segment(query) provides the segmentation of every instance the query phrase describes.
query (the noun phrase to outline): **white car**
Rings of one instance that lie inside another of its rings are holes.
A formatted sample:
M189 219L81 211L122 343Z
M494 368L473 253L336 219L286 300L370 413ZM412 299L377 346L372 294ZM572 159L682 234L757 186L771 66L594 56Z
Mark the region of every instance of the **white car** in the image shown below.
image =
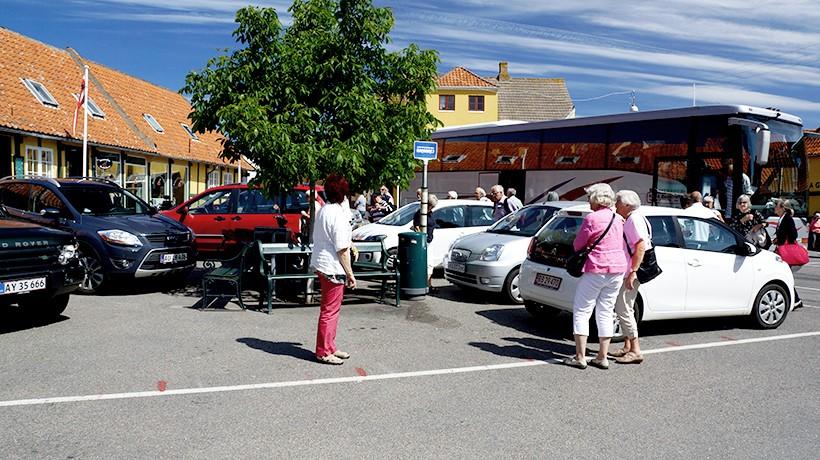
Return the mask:
M434 267L441 267L443 256L455 240L462 236L483 231L493 224L492 209L492 203L473 200L451 200L441 199L430 217L436 222L433 241L428 245L428 258L432 258ZM379 222L367 224L353 230L352 237L353 241L375 241L384 237L385 246L390 253L395 253L398 245L398 237L400 233L411 231L414 214L419 210L420 202L413 202L402 207L381 219ZM368 258L375 256L371 254L361 254L360 257Z
M640 286L635 315L638 321L704 317L749 315L757 325L763 328L777 328L794 306L794 278L788 265L772 252L762 251L724 224L716 220L689 216L681 209L641 206L640 210L649 220L658 264L664 272L655 279ZM522 265L520 277L520 291L528 311L536 316L544 316L557 309L571 311L578 280L564 270L566 258L572 251L572 244L584 216L591 211L587 204L560 210L532 240L526 261Z

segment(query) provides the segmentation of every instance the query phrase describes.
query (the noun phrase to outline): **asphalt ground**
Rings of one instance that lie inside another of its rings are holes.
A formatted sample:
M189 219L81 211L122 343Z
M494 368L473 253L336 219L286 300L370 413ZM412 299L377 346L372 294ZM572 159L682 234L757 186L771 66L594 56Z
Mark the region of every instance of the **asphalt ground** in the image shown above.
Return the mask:
M102 297L74 296L63 317L50 324L33 324L13 311L5 311L0 328L0 442L3 458L573 458L583 457L692 458L816 458L820 447L820 358L820 259L815 258L795 276L806 307L792 312L778 330L757 330L740 318L654 322L641 326L646 362L640 365L612 365L611 370L577 370L556 363L573 352L570 316L562 315L548 323L533 320L522 307L504 304L496 296L469 294L438 279L439 294L420 301L403 301L400 308L374 303L371 290L345 298L337 342L354 356L342 366L321 365L313 359L317 306L279 305L272 314L227 308L199 311L197 288L171 289L156 284L130 284Z

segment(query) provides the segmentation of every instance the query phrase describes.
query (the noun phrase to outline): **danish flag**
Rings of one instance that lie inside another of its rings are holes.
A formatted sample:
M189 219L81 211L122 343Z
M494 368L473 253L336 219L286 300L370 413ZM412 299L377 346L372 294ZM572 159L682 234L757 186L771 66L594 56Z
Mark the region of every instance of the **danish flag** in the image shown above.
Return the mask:
M86 82L84 77L81 86L81 90L78 96L77 104L75 108L73 120L73 134L76 138L76 127L78 115L80 108L84 107L85 99L85 90Z

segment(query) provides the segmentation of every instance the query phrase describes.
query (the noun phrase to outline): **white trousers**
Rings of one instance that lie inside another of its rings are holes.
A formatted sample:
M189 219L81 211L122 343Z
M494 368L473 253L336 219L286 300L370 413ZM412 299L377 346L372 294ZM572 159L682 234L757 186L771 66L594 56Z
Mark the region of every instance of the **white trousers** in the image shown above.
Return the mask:
M578 335L589 336L589 321L594 310L596 314L596 321L599 337L612 337L614 330L614 306L623 281L623 273L609 273L605 274L593 273L584 273L580 279L575 294L573 305L573 326L574 334Z

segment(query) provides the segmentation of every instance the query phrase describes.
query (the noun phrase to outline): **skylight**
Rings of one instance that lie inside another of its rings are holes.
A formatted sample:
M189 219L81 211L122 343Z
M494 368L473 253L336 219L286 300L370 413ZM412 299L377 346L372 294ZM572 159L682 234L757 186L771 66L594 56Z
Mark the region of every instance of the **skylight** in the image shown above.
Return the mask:
M192 131L191 127L186 124L182 123L181 124L181 125L186 132L190 137L191 139L195 140L199 140L198 136Z
M94 101L90 96L88 99L88 106L89 114L96 118L103 119L105 118L105 114ZM75 99L78 99L78 95L74 94Z
M45 87L44 85L34 80L28 79L22 79L23 83L42 104L47 106L56 107L60 107L56 100Z
M147 123L158 133L163 133L164 129L158 122L151 114L145 113L143 116Z

